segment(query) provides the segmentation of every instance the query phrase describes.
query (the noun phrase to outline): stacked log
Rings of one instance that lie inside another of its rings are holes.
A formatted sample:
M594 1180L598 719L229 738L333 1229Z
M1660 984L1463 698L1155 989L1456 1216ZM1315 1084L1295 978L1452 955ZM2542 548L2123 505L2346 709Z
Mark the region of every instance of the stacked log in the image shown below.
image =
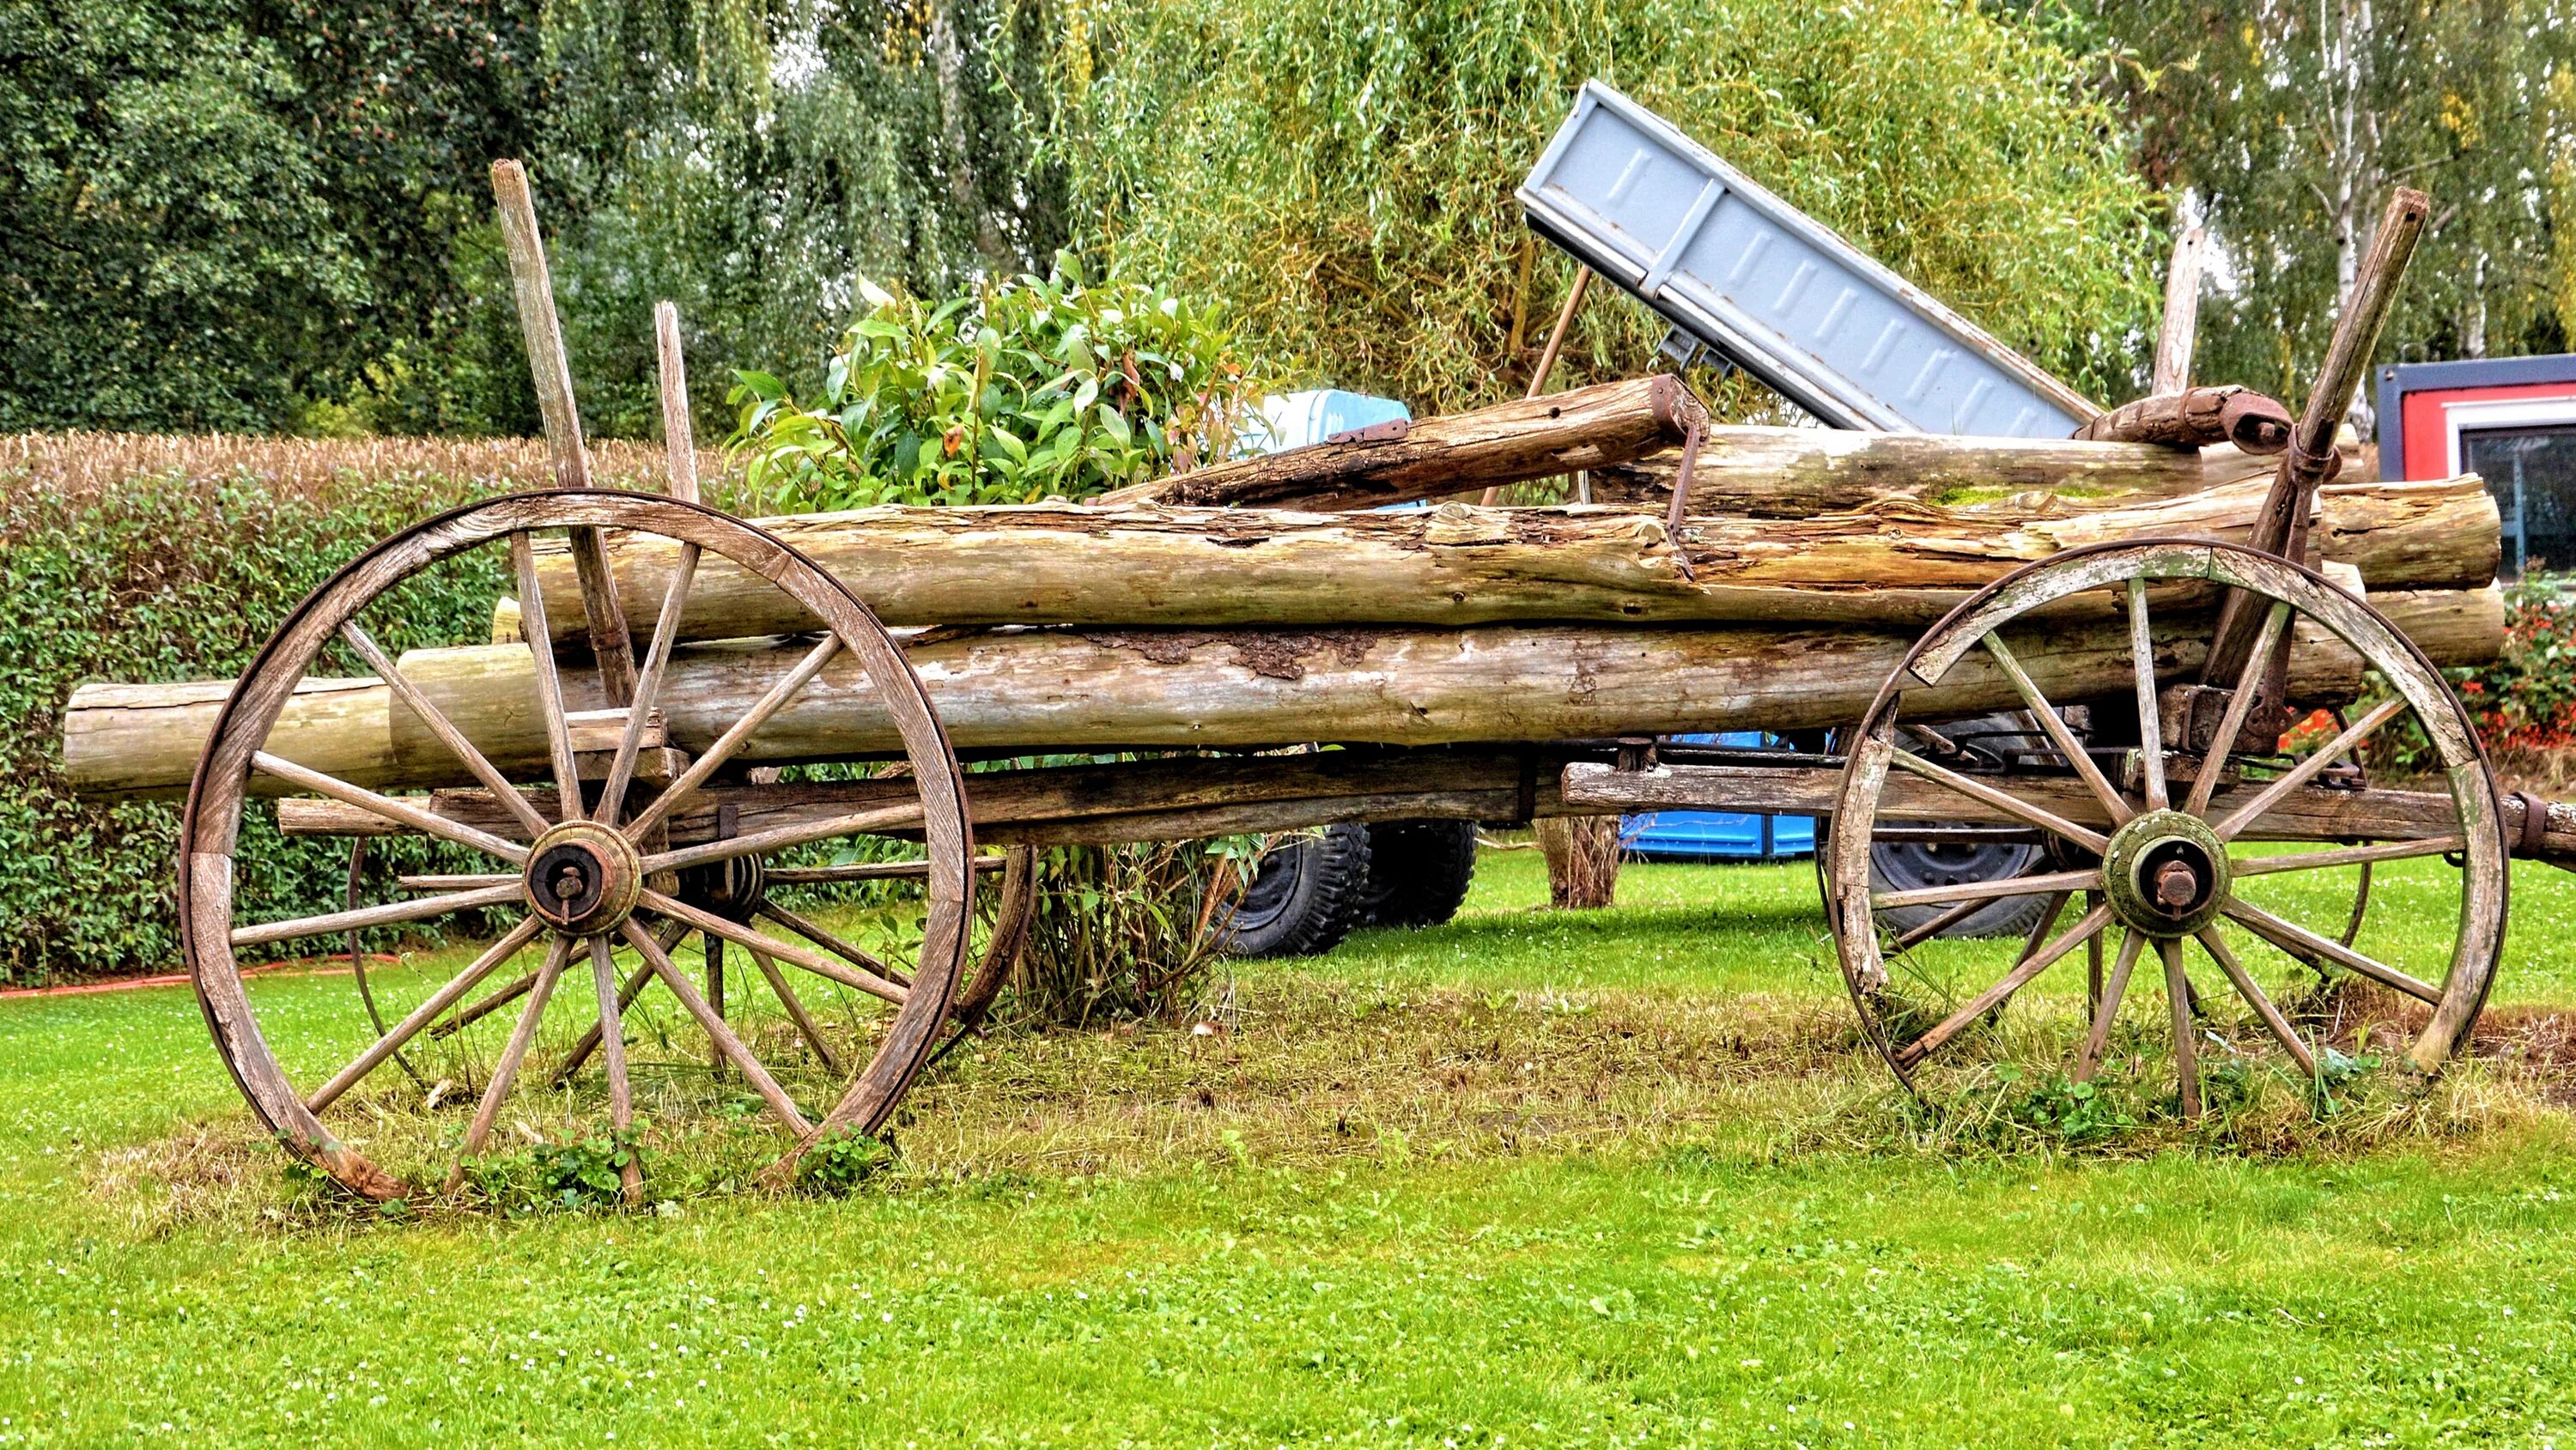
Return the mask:
M1846 725L1858 717L1917 636L1913 630L1762 626L1489 625L1466 629L1360 626L1308 630L1024 629L925 639L907 650L955 746L1036 753L1142 748L1263 747L1318 741L1414 746L1741 729L1785 731ZM181 793L230 683L84 686L66 711L65 770L84 794L106 797ZM309 679L291 699L268 746L273 754L377 789L466 785L463 769L379 681ZM505 771L542 775L546 753L529 650L507 645L411 651L398 667ZM806 652L801 644L768 640L696 644L676 653L659 700L670 745L702 752ZM742 760L791 761L893 752L900 744L881 702L845 654L749 739ZM2126 623L2105 619L2053 627L2019 651L2039 686L2060 701L2123 695L2131 689ZM2370 597L2441 664L2490 658L2502 634L2502 598L2491 588L2377 593ZM1936 719L2018 707L2011 685L1981 656L1959 665L1939 688L1909 692L1908 709ZM2358 662L2330 636L2302 635L2295 646L2294 699L2340 703L2360 689ZM2158 677L2195 679L2209 635L2208 616L2173 613L2158 623ZM566 674L574 710L606 707L591 671Z
M1691 499L1728 506L1730 476L1750 495L1866 496L1867 507L1769 520L1752 508L1679 521L1608 507L1332 513L1221 506L1296 498L1312 507L1387 502L1645 456L1699 422L1698 404L1668 378L1584 390L1198 472L1154 487L1155 500L987 509L883 509L765 521L897 626L933 626L906 650L959 748L1030 753L1341 743L1398 746L1505 744L1629 734L1830 727L1854 720L1927 623L2009 570L2092 542L2154 535L2244 539L2257 525L2271 464L2239 457L2245 477L2209 487L2212 454L2133 443L2032 443L1775 430L1711 430ZM2501 643L2497 512L2479 480L2332 486L2318 494L2310 557L2358 583L2441 664L2483 662ZM816 625L766 581L710 556L696 573L659 703L670 747L702 752L804 651L792 637ZM66 709L65 762L74 785L97 797L180 794L231 683L85 686ZM268 742L271 753L365 786L424 789L465 784L461 767L380 680L306 680ZM546 773L533 663L524 644L413 651L400 667L488 756L511 772ZM891 720L845 656L751 737L744 762L867 756L897 749ZM2065 601L2019 653L2050 697L2068 702L2129 692L2127 628L2099 593ZM2160 675L2193 676L2209 633L2210 590L2180 583L2154 595ZM634 631L649 633L677 550L611 533L604 546ZM2017 706L2010 685L1978 660L1907 702L1929 719ZM2319 637L2296 649L2295 698L2341 702L2361 683L2348 650ZM539 541L557 639L584 637L573 559ZM606 709L596 670L571 669L572 710Z
M1047 505L992 508L883 508L756 521L845 582L889 625L1339 626L1400 624L1457 627L1496 622L1719 623L1920 627L2010 569L2083 544L2155 534L2245 540L2257 519L2268 477L2131 507L2056 516L2045 510L1957 512L1896 501L1862 512L1798 520L1688 519L1678 549L1661 518L1613 508L1479 509L1461 505L1365 515ZM2373 589L2475 589L2490 582L2498 564L2497 511L2481 482L2471 477L2436 482L2338 485L2324 490L2313 532L2316 559L2353 566ZM697 569L679 637L718 639L811 630L819 624L760 576L710 557ZM610 552L622 599L663 599L677 546L612 537ZM568 554L541 542L539 569L557 638L573 638L584 620ZM655 621L639 611L630 625L648 637Z

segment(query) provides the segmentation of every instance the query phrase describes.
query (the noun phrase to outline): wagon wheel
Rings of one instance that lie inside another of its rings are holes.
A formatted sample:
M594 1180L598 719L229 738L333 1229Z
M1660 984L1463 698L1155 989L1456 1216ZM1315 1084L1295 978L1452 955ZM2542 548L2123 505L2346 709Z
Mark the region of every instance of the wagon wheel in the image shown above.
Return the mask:
M765 533L713 510L658 497L598 490L509 496L457 509L377 545L301 604L249 668L218 716L188 796L180 888L183 947L218 1049L257 1114L296 1155L363 1195L391 1199L417 1190L360 1150L391 1113L431 1107L378 1068L397 1054L455 1053L474 1111L457 1150L411 1169L458 1185L502 1120L630 1129L639 1085L659 1101L704 1089L711 1050L786 1140L767 1171L778 1182L825 1132L879 1128L938 1041L968 948L972 843L955 760L919 682L872 613L824 571ZM465 869L405 878L413 895L377 906L281 919L235 871L235 842L258 796L319 795L392 832L434 837ZM901 781L856 809L809 808L777 825L730 834L711 829L704 786L764 751L758 733L820 678L838 710L875 711L900 747ZM674 560L652 590L653 627L630 711L583 716L581 706L604 704L596 674L556 662L537 557L545 535L599 529L662 541ZM358 1044L316 1030L297 1002L245 984L242 961L333 949L349 932L423 922L470 908L490 913L506 928L452 978L398 984L380 970L372 990L404 1012L388 1030ZM785 592L821 625L791 671L763 681L749 705L709 706L662 696L692 577L709 555ZM750 869L778 851L872 843L856 855L912 856L907 918L859 941L816 920L781 935L694 901L682 878L711 868ZM472 654L476 674L421 681L399 667L370 630L406 628L432 571L480 568L515 578L529 647ZM372 670L398 749L372 762L294 761L299 739L276 728L294 694L346 698L353 669ZM690 935L741 950L760 971L775 1009L722 1015L674 959ZM394 792L393 780L482 788L446 799ZM645 744L663 720L686 754ZM596 1056L595 1075L540 1071ZM876 948L899 943L908 971ZM430 1034L472 1015L486 1025ZM557 992L568 973L594 990Z
M1869 1038L1909 1089L1927 1072L2048 1061L2078 1084L2105 1073L2173 1082L2185 1117L2201 1112L2203 1059L2214 1052L2249 1062L2273 1057L2313 1080L2320 1055L2282 1004L2309 966L2358 974L2415 1001L2409 1061L2428 1073L2447 1060L2475 1022L2497 959L2506 907L2506 863L2492 780L2474 731L2440 673L2379 613L2312 572L2240 546L2155 540L2078 549L2008 575L1964 602L1914 646L1855 731L1835 817L1872 828L1835 831L1830 868L1839 959ZM2237 742L2276 653L2288 649L2290 695L2352 686L2354 656L2384 696L2308 757L2138 748L2110 768L2076 742L2034 672L2095 697L2093 710L2135 709L2142 742L2164 738L2157 681L2197 674L2210 647L2206 610L2186 618L2177 595L2208 605L2211 583L2244 591L2263 609L2261 633L2208 738ZM1882 824L1964 816L2033 827L2050 843L2056 869L1995 886L1890 892L1872 886L1866 845ZM1945 693L2008 686L2055 739L2067 767L2054 775L1971 778L1897 747L1900 710L1934 708ZM2039 888L2056 897L2041 923L2017 943L1926 942L1893 937L1880 914L1892 906L1954 904ZM2410 717L2437 762L2440 788L2418 792L2320 788L2320 775L2400 717ZM2404 875L2411 920L2456 910L2448 946L2407 946L2401 926L2340 941L2352 913L2348 872L2368 862ZM2059 661L2050 654L2053 615L2093 607L2126 616L2126 662ZM2149 602L2152 586L2174 612L2160 627ZM2087 972L2048 972L2081 951ZM2132 980L2152 948L2149 976Z

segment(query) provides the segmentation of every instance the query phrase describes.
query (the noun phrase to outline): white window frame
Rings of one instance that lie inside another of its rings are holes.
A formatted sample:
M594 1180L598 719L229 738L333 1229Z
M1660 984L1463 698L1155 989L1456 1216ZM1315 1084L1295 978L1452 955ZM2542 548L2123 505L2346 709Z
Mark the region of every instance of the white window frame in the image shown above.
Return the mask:
M2443 404L2448 474L2455 477L2464 472L2462 434L2466 431L2487 431L2519 427L2576 425L2576 395L2556 397L2530 397L2500 400L2455 402Z

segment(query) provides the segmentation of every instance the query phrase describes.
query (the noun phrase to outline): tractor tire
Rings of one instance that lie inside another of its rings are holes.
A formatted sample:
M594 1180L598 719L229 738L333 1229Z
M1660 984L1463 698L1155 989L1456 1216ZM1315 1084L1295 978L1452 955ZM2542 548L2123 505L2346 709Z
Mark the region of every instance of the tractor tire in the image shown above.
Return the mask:
M1468 893L1476 867L1477 827L1471 820L1420 819L1377 823L1367 827L1370 845L1370 869L1363 903L1366 925L1414 928L1445 924L1456 915Z
M1285 957L1326 953L1363 921L1364 901L1370 878L1370 844L1367 826L1333 824L1316 833L1282 840L1262 856L1251 882L1219 926L1230 954L1247 957Z

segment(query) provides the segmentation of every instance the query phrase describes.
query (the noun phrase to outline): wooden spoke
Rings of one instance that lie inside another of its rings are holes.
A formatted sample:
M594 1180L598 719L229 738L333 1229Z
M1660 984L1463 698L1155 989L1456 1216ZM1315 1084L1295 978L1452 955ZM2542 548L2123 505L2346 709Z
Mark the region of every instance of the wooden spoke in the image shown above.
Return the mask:
M551 941L547 957L539 971L528 1001L495 1068L467 1132L458 1163L447 1181L447 1190L453 1192L465 1182L466 1161L481 1152L500 1109L533 1042L546 1005L571 956L571 940L558 936Z
M522 529L510 534L510 549L520 595L522 628L534 660L537 690L563 821L580 819L583 800L547 610L528 532Z
M2070 929L2034 952L2028 952L2011 972L1897 1053L1900 1065L1909 1067L1922 1061L1988 1012L2008 1001L2019 989L2090 936L2104 928L2112 918L2108 905L2086 912Z
M683 544L674 573L657 617L655 632L629 708L627 722L593 818L603 825L616 826L631 782L641 745L680 626L690 588L702 554L698 544Z
M663 820L735 754L750 737L823 669L843 646L837 633L828 633L800 661L798 665L760 697L709 749L637 816L628 830L630 839L639 839Z
M757 909L759 914L885 980L908 990L912 980L898 969L815 923L770 901L764 900Z
M2098 1008L2102 996L2104 969L2103 933L2097 933L2086 941L2087 965L2087 989L2086 1000L2087 1022ZM2085 898L2085 910L2089 912L2100 908L2106 899L2100 891L2087 891Z
M921 879L929 874L931 863L926 860L907 860L818 867L770 868L763 875L771 885L832 884L889 879ZM983 873L1004 869L1009 858L1001 855L978 855L969 860L971 872Z
M394 661L353 618L342 623L339 636L373 669L401 701L534 838L548 828L545 819L441 710L399 669Z
M2015 896L2098 890L2104 885L2100 868L2086 869L1986 882L1970 882L1872 895L1871 904L1875 911L1908 906L1982 901Z
M781 960L900 1006L906 998L905 989L868 971L763 934L756 929L698 909L647 888L640 897L645 908L751 950L766 951Z
M2225 770L2226 764L2253 705L2270 658L2287 632L2292 608L2285 600L2273 602L2253 646L2237 676L2227 708L2191 788L2184 809L2191 815L2203 816Z
M1891 947L1894 952L1901 953L1933 937L1973 915L1986 904L1978 900L1971 900L1954 906L1925 922L1895 937Z
M2252 979L2216 928L2212 927L2197 934L2204 949L2219 966L2239 994L2253 1009L2269 1031L2298 1065L2302 1073L2313 1081L2317 1075L2317 1066L2313 1056L2297 1035L2288 1021Z
M870 807L806 824L783 826L645 856L641 864L648 873L659 873L755 855L765 855L817 841L848 835L880 832L918 826L922 812L916 802L903 802Z
M800 1140L811 1134L812 1126L765 1068L682 975L662 948L632 918L620 924L621 933L644 957L649 966L767 1104L772 1114Z
M601 1051L609 1083L612 1131L622 1140L630 1133L633 1117L632 1091L627 1069L621 1020L624 1002L617 983L611 944L604 934L588 939L600 1029ZM621 1172L621 1185L626 1202L637 1202L641 1195L641 1173L630 1143L621 1141L619 1146L627 1150Z
M2134 814L2124 797L2103 774L2086 749L2031 678L1997 632L1990 631L1981 638L1982 645L2012 685L2026 707L2071 766L2104 807L2114 826L2126 823Z
M2124 930L2122 942L2093 1012L2091 1026L2070 1076L2073 1081L2089 1081L2098 1070L2130 979L2147 939L2142 933Z
M2144 799L2149 810L2166 809L2170 804L2164 767L2158 681L2148 605L2148 587L2145 578L2134 577L2128 581L2128 607L2131 644L2131 661L2135 682L2140 739Z
M831 1050L818 1025L778 968L774 959L766 951L754 950L750 952L754 963L808 1045L815 1053L827 1072L837 1077L843 1073L836 1055Z
M2440 989L2320 935L2232 896L2223 909L2226 915L2292 955L2310 960L2321 957L2437 1007L2443 999Z
M594 1023L575 1043L556 1072L553 1080L559 1085L570 1079L599 1047L602 1039L601 1027ZM617 1015L621 1019L653 976L649 963L638 965L619 988L616 1000ZM663 922L655 930L655 937L667 954L687 933L686 925L675 922Z
M2268 784L2252 799L2212 827L2221 842L2232 840L2290 793L2304 785L2333 762L2352 751L2380 727L2408 707L2403 697L2394 697L2377 706L2319 750L2310 754L2292 769Z
M2229 859L2231 874L2241 877L2330 868L2415 857L2447 854L2465 849L2465 837L2454 835L2311 852L2294 852Z
M527 848L474 827L453 821L395 797L383 795L262 751L253 755L254 768L307 791L352 805L388 820L516 864L524 864L528 858Z
M2164 968L2170 1017L2172 1025L2181 1117L2191 1121L2200 1117L2202 1107L2196 1061L2196 1033L2188 979L2184 969L2182 946L2178 940L2161 939L2156 943Z
M524 879L516 873L484 873L486 874L408 875L397 876L396 883L406 890L434 893L449 893L517 883Z
M305 937L424 920L462 910L521 903L523 899L522 888L515 884L415 899L234 928L229 937L232 946L261 945Z
M532 915L521 920L422 1005L411 1012L307 1099L307 1109L318 1115L390 1057L444 1011L498 967L521 951L543 928L543 923Z
M2081 846L2098 855L2109 849L2106 836L2074 823L2016 797L1904 751L1891 751L1889 763Z
M536 984L539 974L531 971L429 1028L432 1038L450 1037L473 1023L526 995Z

